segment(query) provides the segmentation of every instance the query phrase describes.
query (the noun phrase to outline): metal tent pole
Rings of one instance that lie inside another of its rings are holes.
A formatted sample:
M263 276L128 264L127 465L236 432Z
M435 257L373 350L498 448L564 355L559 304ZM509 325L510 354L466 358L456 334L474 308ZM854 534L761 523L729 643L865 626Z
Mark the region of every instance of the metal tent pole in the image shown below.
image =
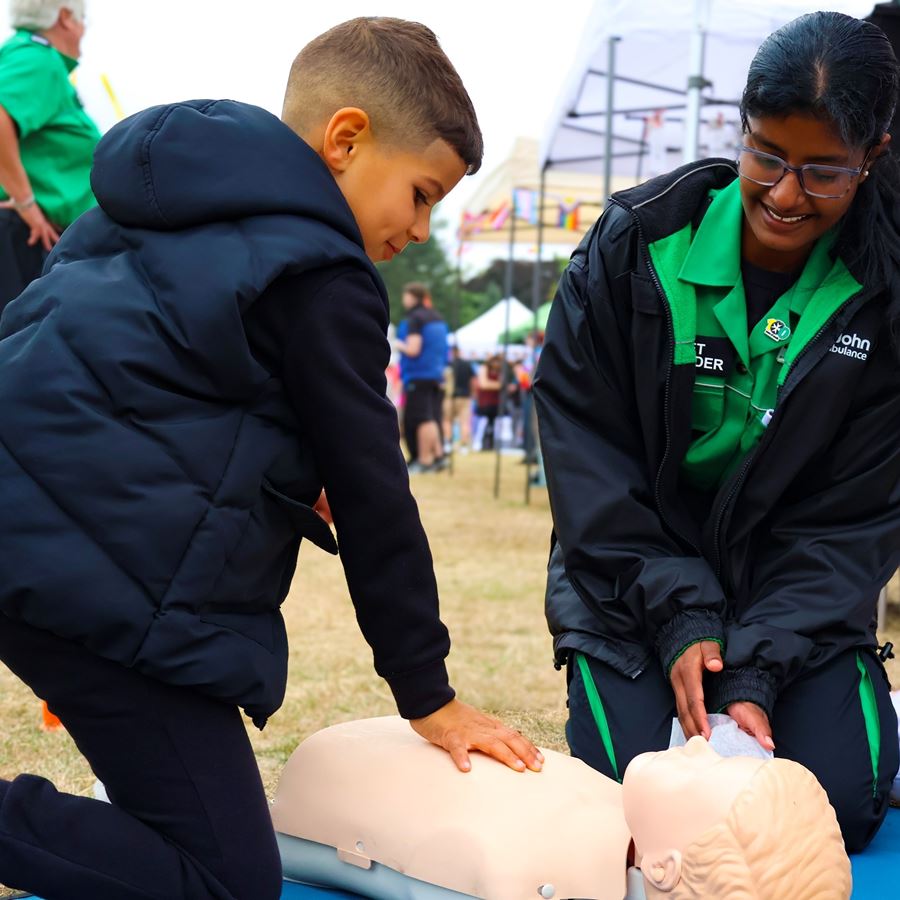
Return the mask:
M689 51L689 70L685 132L683 154L683 162L687 163L695 161L699 155L699 128L701 99L701 90L708 84L704 78L705 44L710 12L711 0L694 0L693 23Z
M615 83L616 76L615 69L616 43L621 39L616 36L610 36L608 43L607 89L606 124L604 159L604 204L612 192L612 168L614 113Z
M513 289L514 263L514 255L517 211L516 200L516 190L513 186L511 200L510 227L510 234L505 284L505 307L500 395L497 416L494 423L493 435L495 454L494 499L498 498L500 489L501 459L501 442L498 437L499 423L505 414L506 404L508 361L507 362L510 321L510 306Z
M533 313L533 333L538 332L538 310L541 304L541 270L544 222L543 217L546 186L546 174L548 165L546 161L541 170L540 180L538 210L536 256L532 282L532 295L531 302ZM538 439L537 427L533 395L532 390L529 414L529 427L531 431L532 447L536 448ZM530 504L530 494L532 470L532 465L528 457L528 449L526 446L525 483L525 505ZM533 385L535 368L533 359L531 375Z
M457 346L456 333L460 327L462 292L461 269L461 259L463 251L463 244L464 238L461 224L456 257L456 266L455 297L453 316L453 345ZM452 414L453 406L453 399L451 396L450 401L451 416L450 429L449 439L450 450L449 455L449 465L448 472L451 477L455 474L455 442L453 436L455 421Z

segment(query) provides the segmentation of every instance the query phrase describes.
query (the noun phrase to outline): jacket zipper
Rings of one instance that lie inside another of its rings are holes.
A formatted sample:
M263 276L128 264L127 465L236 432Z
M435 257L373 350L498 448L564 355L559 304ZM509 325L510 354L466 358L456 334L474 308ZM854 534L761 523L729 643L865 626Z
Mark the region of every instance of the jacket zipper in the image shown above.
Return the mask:
M665 450L654 483L654 494L660 518L669 529L700 556L701 551L692 540L681 533L675 528L665 514L660 486L661 478L670 453L671 436L670 419L670 383L674 364L675 342L674 325L666 296L652 262L640 220L635 211L618 202L614 197L609 197L610 202L625 210L632 216L637 228L642 253L646 263L659 298L664 309L668 331L670 353L665 378L663 419L665 439Z
M765 433L747 456L739 470L733 478L729 492L719 507L713 531L713 570L717 578L721 580L722 570L721 537L721 527L726 511L739 490L753 461L771 439L770 434L776 427L780 418L777 414L783 403L793 390L796 384L788 385L792 373L800 361L814 346L840 315L862 295L861 291L847 300L831 315L793 361L783 382L776 394L775 408Z

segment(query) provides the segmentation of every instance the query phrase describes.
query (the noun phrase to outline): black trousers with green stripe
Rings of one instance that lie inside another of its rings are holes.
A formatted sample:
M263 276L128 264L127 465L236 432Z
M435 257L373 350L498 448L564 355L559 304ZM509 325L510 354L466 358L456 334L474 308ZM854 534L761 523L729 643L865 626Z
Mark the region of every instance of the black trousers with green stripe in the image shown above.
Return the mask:
M772 726L777 756L797 761L813 772L827 793L836 812L848 852L860 852L874 837L887 812L889 788L900 763L896 714L889 698L889 685L882 664L872 652L851 650L795 679L779 696L773 711ZM572 754L613 779L621 779L630 760L640 752L667 749L675 710L674 694L657 661L634 680L622 675L602 662L579 654L569 665L569 718L565 731ZM593 682L601 709L595 716L589 696Z

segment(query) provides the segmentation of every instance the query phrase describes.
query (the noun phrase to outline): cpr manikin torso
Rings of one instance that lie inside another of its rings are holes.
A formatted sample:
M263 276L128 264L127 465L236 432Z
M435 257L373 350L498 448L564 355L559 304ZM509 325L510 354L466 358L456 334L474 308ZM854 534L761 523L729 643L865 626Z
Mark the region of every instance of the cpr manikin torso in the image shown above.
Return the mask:
M314 734L300 745L285 767L272 808L276 831L338 848L338 857L350 865L366 867L372 862L463 895L508 900L545 896L621 900L625 895L626 861L630 838L622 812L621 787L578 760L547 750L542 774L516 772L480 754L473 755L471 772L460 774L447 753L421 739L397 716L339 724ZM424 885L389 883L382 894L358 877L351 884L342 880L339 885L390 900L448 895L428 892ZM286 857L285 874L291 875Z
M726 897L827 900L850 897L850 869L835 817L819 784L803 767L786 761L719 757L702 738L691 739L685 747L639 756L628 766L623 787L573 758L546 750L543 773L519 773L476 753L471 773L459 773L446 753L417 737L402 719L392 717L351 722L323 730L302 743L286 765L272 809L288 877L347 889L384 900L437 900L459 896L509 900L537 897L621 900L625 897L628 850L632 834L648 897ZM801 848L815 848L810 867ZM770 843L761 838L774 830L778 836ZM642 896L633 883L628 898Z

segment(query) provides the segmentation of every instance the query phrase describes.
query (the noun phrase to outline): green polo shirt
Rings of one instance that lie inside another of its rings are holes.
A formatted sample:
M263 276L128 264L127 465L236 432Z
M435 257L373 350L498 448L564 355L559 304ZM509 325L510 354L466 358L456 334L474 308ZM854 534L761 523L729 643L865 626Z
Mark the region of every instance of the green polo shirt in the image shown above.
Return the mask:
M84 110L69 77L78 62L55 50L43 37L26 30L20 30L0 47L0 104L16 124L19 134L19 151L36 199L49 220L61 227L66 227L95 203L89 180L94 148L100 137L97 127ZM0 186L0 199L9 196Z
M667 293L674 296L676 341L684 345L692 334L695 358L691 361L684 346L676 354L675 364L692 364L695 370L691 425L694 435L681 466L682 476L692 486L708 492L721 485L760 439L775 408L778 388L792 361L832 314L860 288L841 260L833 260L829 252L836 235L830 231L817 242L795 284L777 299L761 320L749 329L741 266L741 236L743 216L738 179L724 189L711 192L712 203L693 237L689 226L650 249Z

